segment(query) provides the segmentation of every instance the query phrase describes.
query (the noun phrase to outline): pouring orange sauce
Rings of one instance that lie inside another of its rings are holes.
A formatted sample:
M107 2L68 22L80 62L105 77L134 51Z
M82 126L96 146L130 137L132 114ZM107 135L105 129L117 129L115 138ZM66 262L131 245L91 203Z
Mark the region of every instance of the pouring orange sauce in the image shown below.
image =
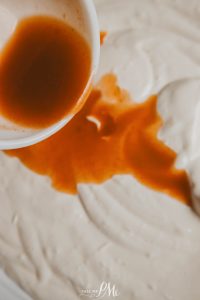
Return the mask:
M25 127L38 128L44 128L53 124L60 120L67 115L73 113L77 103L84 90L89 78L91 69L91 51L89 46L85 39L75 30L63 21L57 19L53 17L43 16L34 16L23 19L19 22L14 33L2 51L0 58L0 114L17 124Z
M71 193L77 193L77 184L82 183L101 183L115 175L120 174L131 174L143 184L157 191L165 193L187 204L190 204L191 198L190 186L186 172L175 168L176 153L166 146L157 138L157 134L162 122L157 112L157 97L153 96L148 99L144 103L140 104L133 103L128 92L120 88L114 75L109 74L104 76L96 87L92 92L86 104L80 112L59 132L45 141L33 146L17 150L7 151L6 153L12 156L18 157L24 164L32 170L40 174L49 176L52 180L54 187L60 191Z

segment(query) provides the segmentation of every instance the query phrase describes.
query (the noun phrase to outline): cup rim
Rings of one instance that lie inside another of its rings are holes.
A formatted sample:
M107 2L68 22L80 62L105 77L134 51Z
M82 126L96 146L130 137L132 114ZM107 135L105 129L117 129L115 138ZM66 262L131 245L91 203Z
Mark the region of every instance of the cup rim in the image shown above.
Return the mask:
M84 13L88 22L88 27L90 31L91 41L90 45L92 54L92 60L91 73L87 83L84 90L77 103L81 103L86 96L91 86L93 78L96 73L99 64L100 52L100 32L97 15L96 10L94 4L92 0L81 0L81 3L84 10ZM74 115L72 114L65 117L56 123L44 129L39 130L29 136L21 138L10 139L8 140L4 139L0 139L0 150L8 150L21 148L33 145L42 141L46 139L57 132L61 129L72 119Z

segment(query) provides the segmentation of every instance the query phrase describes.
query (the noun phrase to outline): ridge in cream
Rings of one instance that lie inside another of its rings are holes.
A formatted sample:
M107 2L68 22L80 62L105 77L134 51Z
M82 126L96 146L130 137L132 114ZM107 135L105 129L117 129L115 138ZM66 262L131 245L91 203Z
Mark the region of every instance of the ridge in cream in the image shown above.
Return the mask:
M42 5L36 0L25 4L21 11L16 2L12 7L0 7L0 13L5 11L4 15L9 15L8 22L10 31L7 39L1 42L0 79L0 149L9 149L27 146L43 140L60 129L78 112L84 103L90 90L91 81L98 62L100 40L95 11L91 0L77 1L73 4L68 1L59 1L58 5L54 1L43 1Z

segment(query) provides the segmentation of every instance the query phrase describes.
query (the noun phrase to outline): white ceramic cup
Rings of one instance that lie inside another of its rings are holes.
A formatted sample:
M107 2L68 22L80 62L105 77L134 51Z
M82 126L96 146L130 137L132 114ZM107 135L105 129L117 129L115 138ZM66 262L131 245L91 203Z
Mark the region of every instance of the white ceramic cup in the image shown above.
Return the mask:
M92 58L92 63L90 76L86 86L82 95L77 102L77 107L85 100L98 66L100 53L100 34L97 17L94 5L92 0L14 0L10 1L6 0L0 0L0 48L2 48L13 32L15 30L17 22L22 18L35 15L44 15L53 16L64 20L84 36L88 42L91 48ZM0 150L16 149L32 145L41 141L49 137L58 131L68 123L72 119L73 115L69 115L58 122L47 128L39 130L35 130L28 128L23 128L7 120L0 116Z

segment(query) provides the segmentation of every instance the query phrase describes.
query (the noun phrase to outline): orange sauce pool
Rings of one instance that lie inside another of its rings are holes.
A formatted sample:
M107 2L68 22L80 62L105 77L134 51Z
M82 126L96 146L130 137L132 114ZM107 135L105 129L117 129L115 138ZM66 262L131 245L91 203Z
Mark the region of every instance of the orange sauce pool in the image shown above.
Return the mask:
M53 17L43 16L35 16L26 18L19 22L14 33L4 48L0 56L0 114L17 124L27 127L36 128L44 128L58 121L73 111L89 79L91 66L91 52L89 46L83 37L66 23Z
M96 87L92 92L86 104L80 112L59 132L45 141L33 146L18 150L6 151L8 155L17 157L28 167L35 172L51 177L54 187L60 191L72 193L76 193L78 183L100 183L108 179L117 174L128 174L132 175L142 183L151 188L169 195L189 205L191 200L190 186L186 172L175 168L176 153L159 141L157 137L157 133L162 123L157 111L157 97L153 96L148 99L143 104L138 104L131 102L130 96L127 91L120 88L114 75L109 74L104 76Z

